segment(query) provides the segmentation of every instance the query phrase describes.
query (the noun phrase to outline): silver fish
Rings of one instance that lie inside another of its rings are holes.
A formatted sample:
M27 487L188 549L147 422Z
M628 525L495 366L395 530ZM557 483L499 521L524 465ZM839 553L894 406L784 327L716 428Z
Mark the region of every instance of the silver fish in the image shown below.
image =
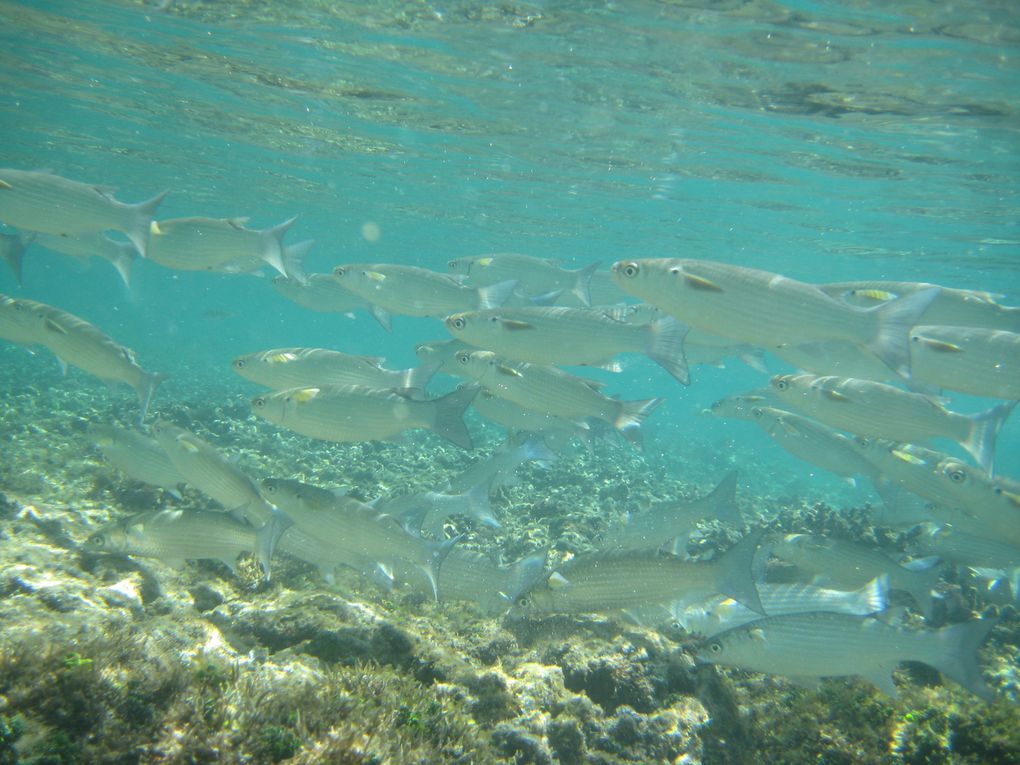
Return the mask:
M273 531L272 525L268 525L261 531L221 513L197 511L166 510L135 515L113 523L92 534L86 542L85 549L89 551L158 558L171 565L180 566L185 560L210 559L221 561L236 573L236 559L243 553L256 553L268 581Z
M730 400L721 400L714 403L710 411L714 414L719 412L755 423L782 448L794 457L833 473L853 483L858 475L876 481L880 474L873 464L862 456L857 445L852 438L808 417L775 407L760 404L748 406L745 412L731 404L740 398L732 396ZM751 403L756 397L752 394L743 396L743 403Z
M610 549L657 549L675 539L686 538L698 522L706 520L720 520L740 528L743 524L740 512L736 505L737 471L732 471L726 475L710 493L695 500L665 502L629 518L627 522L608 531L606 535L606 547Z
M594 553L579 556L545 574L516 598L515 607L523 613L585 613L618 611L674 601L680 596L721 594L730 596L759 613L763 611L752 574L754 556L762 533L756 532L747 536L719 558L710 562L689 562L673 556L632 550Z
M114 199L112 188L77 182L50 173L7 169L0 169L0 219L8 225L27 230L62 236L72 236L114 230L121 232L132 242L142 256L146 255L150 223L157 207L168 192L164 192L147 201L135 204L126 204Z
M939 436L956 441L986 470L992 470L997 433L1017 402L1004 403L974 415L965 415L950 411L931 397L911 392L880 382L850 378L802 374L774 376L770 382L773 393L788 405L832 427L862 436L919 443Z
M45 304L21 298L14 298L0 293L0 339L19 344L30 345L42 342L41 334L38 322L36 318L39 311L50 308Z
M69 366L74 366L107 382L122 382L133 388L138 396L141 406L140 422L145 419L155 388L167 377L163 374L146 372L138 363L133 351L117 343L92 324L74 315L49 306L38 304L33 310L37 341L47 346L58 359L65 370Z
M410 533L391 516L379 513L375 508L331 491L292 480L271 478L261 481L261 490L264 496L284 513L294 524L281 537L278 549L317 566L328 581L332 581L335 566L344 565L371 576L383 570L388 578L406 580L415 578L407 569L418 569L427 577L434 595L438 592L436 578L441 564L457 540L453 539L440 542L429 541Z
M1020 399L1020 333L969 327L919 325L911 329L911 364L914 379L921 383L978 396L1008 399Z
M263 230L246 228L247 218L218 219L197 217L152 221L148 258L166 267L179 270L251 270L253 261L267 264L287 277L300 279L304 276L299 263L310 243L303 246L300 251L287 251L283 244L283 237L297 218L292 218L274 227Z
M916 293L869 310L852 306L827 294L816 286L768 272L711 261L679 259L622 260L614 264L613 273L618 285L627 292L656 306L692 327L701 329L766 348L825 340L843 339L866 346L896 373L909 376L909 354L908 331L939 292L937 288Z
M508 358L532 363L566 365L600 365L620 353L631 352L644 354L664 368L667 372L683 384L690 382L684 354L684 339L688 330L674 318L665 315L649 323L637 324L622 320L613 310L558 307L523 307L519 308L503 308L454 314L446 318L445 325L455 337L481 349L489 350Z
M914 542L914 546L917 552L923 555L933 555L956 565L997 569L1008 572L1020 569L1020 545L1008 543L996 538L986 538L967 533L951 526L930 525Z
M490 393L483 388L472 403L475 411L484 418L502 426L511 434L522 433L531 433L540 438L553 450L559 452L565 450L574 439L588 444L597 433L590 423L574 419L569 419L555 415L526 408L515 402Z
M380 308L372 306L368 301L344 288L331 274L314 273L305 275L305 280L294 279L281 275L274 277L273 282L274 289L284 297L308 309L319 312L345 314L352 318L355 310L367 310L387 332L391 330L391 320L388 312Z
M107 460L129 478L163 489L176 497L180 498L180 487L186 482L184 477L169 458L158 442L139 432L93 422L88 429L89 436L100 449Z
M489 392L532 410L570 419L596 418L609 423L626 438L635 443L639 442L641 422L662 402L661 398L636 401L621 401L607 397L597 390L600 386L593 381L571 375L553 366L514 362L487 351L457 352L456 360L466 374L476 380Z
M434 400L422 400L405 392L349 386L318 386L283 390L255 397L251 402L252 410L266 420L311 438L341 442L380 440L391 438L408 429L419 428L429 429L458 446L468 449L473 448L472 440L462 417L478 390L464 388Z
M232 363L233 370L246 379L275 390L323 385L350 385L371 388L424 389L436 370L436 365L427 365L401 370L390 370L382 366L384 359L380 357L356 356L322 348L281 348L249 354L235 358Z
M778 616L811 612L824 612L866 616L882 612L887 608L888 579L883 575L875 578L857 590L849 591L826 589L807 584L780 584L758 583L758 591L766 616ZM693 606L682 602L674 605L672 615L687 632L709 637L761 618L761 616L731 598L716 597Z
M952 625L938 630L910 631L891 626L875 618L819 612L766 618L726 631L706 641L696 654L698 661L733 666L748 670L781 675L808 682L824 677L861 676L889 695L897 695L891 672L902 661L917 661L931 666L979 697L991 702L995 694L983 681L977 659L977 650L998 620L988 619Z
M1020 307L1004 306L996 302L996 296L987 292L943 287L928 283L871 280L833 283L818 285L824 292L855 306L872 307L890 302L904 296L937 288L939 293L923 313L917 323L933 325L980 327L995 330L999 329L1020 333Z
M225 510L241 515L257 530L273 519L273 508L263 499L251 478L213 446L189 431L164 421L158 421L151 427L154 437L187 483L218 502Z
M54 252L70 256L86 262L93 257L98 257L110 263L116 270L126 287L130 287L130 279L132 266L139 254L131 242L115 240L102 233L89 233L72 236L61 236L43 233L36 233L34 242Z
M466 276L473 286L484 287L515 279L519 291L527 295L539 295L560 291L570 293L584 306L591 305L590 281L601 262L597 261L577 270L564 269L557 261L513 253L500 253L489 255L451 259L447 264L449 272Z
M769 545L770 552L816 578L816 582L840 589L857 589L878 576L888 575L889 589L909 593L927 618L931 616L933 605L932 591L940 580L941 568L937 565L920 568L909 568L899 564L880 550L850 541L805 534L790 534Z
M334 268L333 275L343 287L359 295L372 304L392 313L411 316L444 317L455 312L495 307L503 304L511 294L516 282L510 281L484 287L469 287L452 276L417 267L393 264L345 264Z

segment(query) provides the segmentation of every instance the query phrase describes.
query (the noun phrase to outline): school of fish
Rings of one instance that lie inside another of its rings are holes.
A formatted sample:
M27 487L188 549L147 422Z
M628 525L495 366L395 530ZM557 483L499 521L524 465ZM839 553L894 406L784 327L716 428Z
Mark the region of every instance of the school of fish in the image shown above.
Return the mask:
M308 310L346 314L364 310L390 332L396 316L430 317L450 336L417 346L418 368L390 370L381 359L320 348L255 349L222 365L266 389L249 402L255 416L308 439L345 442L391 439L410 429L425 429L463 450L474 445L463 415L469 410L507 430L506 446L431 491L358 501L338 487L313 486L286 476L250 477L217 446L165 418L146 424L163 374L146 370L134 353L85 319L27 298L0 295L0 340L50 350L60 364L133 389L141 402L135 428L95 422L89 433L107 460L127 477L160 488L174 499L188 486L209 498L204 510L165 509L124 517L90 534L85 550L164 560L214 559L234 569L241 555L254 555L268 581L274 556L288 555L313 565L329 585L343 566L384 587L415 588L440 601L470 600L496 617L539 618L544 614L603 613L677 626L698 636L697 660L778 675L809 685L827 677L859 676L894 694L893 670L903 661L923 662L983 699L994 698L978 664L978 649L998 622L992 615L935 627L940 582L950 571L968 570L1008 600L1020 595L1020 481L995 472L996 437L1020 397L1020 308L1000 304L992 294L924 283L872 281L814 284L729 263L697 259L642 258L570 269L550 260L510 252L449 260L447 274L398 263L341 263L329 273L305 273L302 260L313 243L283 244L294 217L266 230L249 228L245 217L154 219L166 191L134 205L118 201L113 189L40 172L0 168L0 253L19 282L36 246L77 258L102 257L129 283L131 265L140 257L170 269L249 274L271 267L277 293ZM882 498L885 525L919 529L909 556L841 538L773 532L738 509L736 471L721 477L714 492L643 509L572 557L540 552L509 564L460 547L448 521L454 516L481 529L502 527L489 499L526 463L551 464L568 445L606 439L623 448L642 448L642 424L671 393L669 384L628 401L609 396L582 368L620 371L620 354L644 355L681 385L698 384L695 366L739 359L762 374L762 387L719 398L707 414L757 424L782 450L851 482L866 478ZM714 557L688 556L688 538L704 522L720 522L743 536ZM966 415L947 395L987 398L984 410ZM428 391L438 377L445 380L445 394ZM892 603L908 603L911 621ZM768 366L788 370L769 377Z

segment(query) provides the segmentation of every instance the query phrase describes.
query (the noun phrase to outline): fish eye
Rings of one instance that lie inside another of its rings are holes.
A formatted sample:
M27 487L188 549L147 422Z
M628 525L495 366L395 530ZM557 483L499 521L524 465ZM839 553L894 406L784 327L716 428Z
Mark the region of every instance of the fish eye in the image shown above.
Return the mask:
M713 654L718 654L722 652L722 644L717 641L713 641L708 647L709 652Z
M789 387L789 383L785 378L780 378L775 381L774 385L777 390L782 391L786 391Z
M679 275L682 273L682 269L679 267L672 267L669 271L673 276Z
M672 630L679 631L682 629L682 624L678 621L673 621L669 623Z
M341 278L345 276L346 272L346 268L342 266L338 266L334 268L333 275L336 277Z
M105 542L105 536L101 534L95 534L87 540L87 545L95 547L100 547L104 546Z
M252 403L253 407L258 408L262 408L265 403L265 399L262 397L258 397L253 399Z
M451 324L454 328L459 330L465 327L466 323L463 317L456 317L451 320Z
M246 363L245 360L241 359L236 359L234 362L234 367L237 369L243 369Z
M952 483L961 484L966 481L967 477L966 473L960 469L956 469L947 471L947 476Z
M531 604L531 599L527 596L521 596L517 601L517 605L522 608L528 608Z
M461 364L467 364L469 361L469 356L468 352L463 351L456 354L457 361Z
M637 276L640 270L639 265L633 261L629 261L621 264L619 271L622 275L628 278L633 278Z
M756 407L751 410L754 417L758 418L762 417L763 413L762 409L758 407Z
M275 494L277 490L276 485L268 481L263 484L263 488L266 494Z

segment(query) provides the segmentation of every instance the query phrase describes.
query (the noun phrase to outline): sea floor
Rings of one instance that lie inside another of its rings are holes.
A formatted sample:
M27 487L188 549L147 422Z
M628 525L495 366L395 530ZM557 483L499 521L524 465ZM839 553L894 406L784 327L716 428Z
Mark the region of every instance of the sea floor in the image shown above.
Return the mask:
M85 429L90 422L128 421L137 414L128 392L111 391L74 371L68 379L7 346L0 357L0 763L167 763L171 762L418 763L1020 763L1020 621L1013 606L997 606L1002 620L981 652L982 667L1001 699L988 705L918 665L898 671L899 698L887 698L862 680L826 680L818 690L805 690L781 678L695 665L690 649L695 637L664 625L636 624L621 616L557 616L535 619L487 615L471 602L435 602L418 591L385 590L351 572L330 587L311 566L277 555L271 584L260 583L255 562L244 561L235 575L223 564L205 561L174 568L152 559L128 559L85 553L81 544L96 527L127 514L170 506L204 507L202 496L186 490L183 500L121 478L90 443ZM487 533L462 522L463 544L508 562L552 546L554 553L587 549L628 511L671 496L702 495L721 473L700 481L705 454L647 458L634 450L599 444L542 468L525 465L519 485L503 489L493 502L503 530ZM255 477L291 477L322 485L347 486L356 498L434 489L497 446L500 434L472 422L482 445L472 453L456 449L429 435L411 436L403 443L325 444L282 432L250 415L245 397L195 389L186 396L160 395L153 414L189 428L234 456ZM866 508L835 510L818 497L775 499L778 490L758 483L740 482L744 515L785 531L825 532L895 547L904 540L870 522ZM972 582L952 579L945 582L936 619L958 620L989 605ZM710 552L729 532L711 526L695 542Z

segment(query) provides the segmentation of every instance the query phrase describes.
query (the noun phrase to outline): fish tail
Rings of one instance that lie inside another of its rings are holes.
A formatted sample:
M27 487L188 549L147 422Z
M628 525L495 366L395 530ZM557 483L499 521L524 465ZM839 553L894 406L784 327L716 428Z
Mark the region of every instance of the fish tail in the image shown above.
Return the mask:
M458 446L467 449L473 449L473 441L463 419L464 413L474 399L478 392L478 388L465 387L456 390L432 402L435 408L435 415L431 428L434 432Z
M301 284L308 284L308 278L303 266L304 258L315 243L315 240L310 239L282 248L282 263L285 276L296 281Z
M264 574L266 583L270 581L270 564L277 542L281 536L293 522L275 506L270 517L256 533L255 538L255 553Z
M661 366L672 376L683 385L688 385L690 381L689 370L684 348L684 342L690 327L683 324L670 315L652 322L648 326L650 342L646 355Z
M929 663L943 674L984 700L990 702L995 699L995 691L986 684L982 676L976 652L1000 619L996 617L976 620L945 627L936 631L934 636L937 643L933 655L923 660Z
M130 278L132 266L138 254L134 246L127 242L120 242L118 245L118 252L110 261L120 276L127 290L130 291L131 286L130 282Z
M521 462L532 461L543 463L548 462L553 462L559 459L559 455L552 449L547 444L544 439L538 436L531 436L522 446L523 451Z
M439 542L429 543L429 559L422 569L432 588L433 596L438 602L439 598L438 583L439 573L443 563L456 544L462 539L463 535L458 536Z
M163 373L144 373L136 389L141 405L141 411L139 420L139 424L143 424L147 414L152 398L157 387L163 380L167 379L168 375Z
M510 298L519 281L515 279L509 279L484 287L477 288L477 295L478 309L483 310L501 306Z
M876 577L852 594L853 596L848 603L848 613L864 616L882 612L888 607L888 574L883 574Z
M1001 403L985 411L970 416L971 423L968 439L962 445L974 458L979 466L992 476L994 467L995 448L998 432L1018 402L1014 400Z
M156 210L170 190L166 190L146 201L131 205L126 205L130 211L131 216L130 221L123 232L132 243L141 257L146 257L146 252L152 221Z
M758 592L754 574L756 554L765 530L760 529L745 536L718 559L716 588L718 594L725 595L760 614L766 614Z
M480 482L464 493L465 505L464 514L474 519L486 527L493 529L499 529L503 527L493 514L490 499L490 488L493 479L488 479Z
M664 398L659 397L650 399L620 402L619 411L613 425L624 438L639 448L642 444L640 427L643 421L660 405L664 402Z
M9 240L11 246L3 248L3 256L5 261L11 269L19 286L22 284L23 266L23 260L25 251L29 243L36 237L34 233L27 237L23 237L19 235L3 235L5 240Z
M442 362L427 362L416 367L405 370L401 383L401 387L408 389L412 389L424 391L427 385L442 366Z
M259 257L282 275L290 277L285 264L285 249L282 241L285 234L297 219L297 215L277 225L262 232L263 242L263 252ZM298 280L304 283L304 279Z
M909 331L919 320L932 302L941 293L941 288L934 287L915 292L868 309L874 315L877 324L874 335L866 346L884 363L899 375L909 379L911 369Z
M736 503L737 471L733 470L725 476L706 498L712 506L712 515L716 518L737 528L743 528L743 518Z
M574 272L576 276L574 285L571 289L571 293L575 295L584 306L591 306L590 284L593 276L601 264L601 261L596 261Z

